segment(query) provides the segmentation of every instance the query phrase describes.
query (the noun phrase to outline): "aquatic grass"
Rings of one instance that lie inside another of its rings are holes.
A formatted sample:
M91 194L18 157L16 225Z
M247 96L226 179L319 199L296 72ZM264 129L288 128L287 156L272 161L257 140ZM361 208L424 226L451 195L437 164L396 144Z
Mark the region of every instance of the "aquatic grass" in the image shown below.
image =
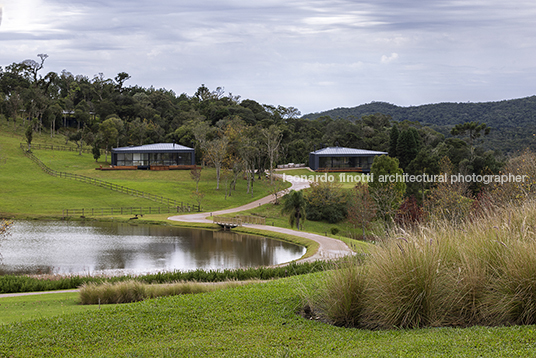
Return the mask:
M57 275L45 275L41 277L32 276L0 275L0 293L7 293L30 292L72 289L77 288L86 283L100 283L107 282L111 283L132 280L144 283L169 283L179 281L214 282L219 282L231 280L250 280L254 279L265 280L301 275L333 269L333 261L316 261L314 262L292 262L285 266L273 267L255 267L238 269L208 270L199 269L191 271L179 271L161 272L136 276L131 275L119 276L94 276L72 275L65 276Z

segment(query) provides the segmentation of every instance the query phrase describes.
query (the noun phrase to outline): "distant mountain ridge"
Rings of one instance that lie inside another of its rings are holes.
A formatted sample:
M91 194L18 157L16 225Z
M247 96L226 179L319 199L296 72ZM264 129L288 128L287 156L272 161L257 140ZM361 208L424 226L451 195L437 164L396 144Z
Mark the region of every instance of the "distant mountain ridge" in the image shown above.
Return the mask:
M306 114L302 118L314 119L323 116L329 116L334 119L340 118L353 119L358 119L362 116L377 113L389 115L396 121L418 121L424 125L453 126L459 123L474 121L483 122L496 129L532 125L536 125L536 96L525 97L525 98L506 100L495 102L463 103L450 102L404 107L384 102L373 102L349 108L338 108L316 113Z
M432 127L448 135L450 128L459 123L475 121L486 124L492 128L492 133L483 144L490 149L500 149L504 152L510 152L527 148L536 149L536 96L529 97L493 102L465 103L457 103L451 102L405 107L383 102L373 102L350 108L338 108L316 113L306 114L302 118L314 119L324 116L329 116L333 119L358 119L365 115L380 113L391 116L395 121L416 121L424 125Z

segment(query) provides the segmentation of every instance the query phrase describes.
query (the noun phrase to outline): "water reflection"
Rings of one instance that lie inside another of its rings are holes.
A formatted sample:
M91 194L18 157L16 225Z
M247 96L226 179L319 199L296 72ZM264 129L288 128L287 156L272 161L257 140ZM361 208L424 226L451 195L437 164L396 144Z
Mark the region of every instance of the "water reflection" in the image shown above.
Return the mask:
M290 261L301 257L305 252L305 248L295 245L266 238L229 232L159 226L133 225L126 223L96 223L53 221L17 221L13 226L11 236L2 242L0 248L2 255L0 274L17 273L31 273L88 274L111 273L115 274L130 273L134 274L161 271L234 268L273 265Z

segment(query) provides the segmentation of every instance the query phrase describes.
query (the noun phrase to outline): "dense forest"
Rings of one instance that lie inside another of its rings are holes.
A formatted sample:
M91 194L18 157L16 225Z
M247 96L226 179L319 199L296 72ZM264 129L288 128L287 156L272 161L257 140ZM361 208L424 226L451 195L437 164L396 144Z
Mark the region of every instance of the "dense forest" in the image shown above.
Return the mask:
M198 160L235 173L235 178L241 173L270 168L279 163L307 163L309 152L322 147L337 146L385 151L399 159L401 167L408 173L439 173L438 164L441 158L448 157L455 169L465 173L497 172L501 165L500 153L485 150L481 139L490 137L488 128L476 137L471 131L458 131L455 136L448 131L444 133L422 124L425 117L430 125L449 125L464 122L461 118L455 121L456 113L467 112L466 120L478 119L481 123L491 118L479 114L474 104L448 104L424 106L407 109L404 117L402 108L382 103L374 103L353 111L334 110L330 115L302 116L297 108L265 104L228 93L221 87L211 90L202 84L192 96L185 93L178 95L171 90L128 86L129 75L123 72L111 79L99 74L92 78L82 75L74 75L66 70L58 73L44 71L47 55L39 54L39 61L27 60L7 66L0 71L0 116L15 128L22 127L26 130L45 132L53 136L61 135L79 146L84 144L93 146L98 156L99 149L173 141L196 149ZM529 125L533 117L529 102L536 99L532 98L499 104L481 104L490 107L486 113L501 113L512 120L523 118L523 125ZM497 131L497 122L489 121L491 132Z
M483 144L485 148L498 149L505 153L509 153L527 148L536 149L536 141L534 137L536 130L536 96L526 97L526 98L480 103L443 103L406 107L402 107L383 102L374 102L350 108L338 108L318 113L306 114L304 118L314 119L324 116L328 116L332 118L357 119L369 114L382 113L390 116L397 121L416 121L425 126L429 126L442 133L448 135L452 127L458 124L469 122L476 122L485 123L492 129L490 135L484 139Z

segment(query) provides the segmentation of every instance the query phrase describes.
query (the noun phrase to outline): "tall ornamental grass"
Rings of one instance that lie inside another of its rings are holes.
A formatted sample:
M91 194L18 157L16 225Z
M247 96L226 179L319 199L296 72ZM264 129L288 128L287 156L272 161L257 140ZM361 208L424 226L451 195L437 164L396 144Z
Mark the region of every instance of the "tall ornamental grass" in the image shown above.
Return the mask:
M486 325L536 324L536 203L531 201L523 205L511 206L495 211L487 211L476 217L470 217L454 226L451 222L438 220L405 230L398 228L391 232L389 238L379 243L360 267L355 263L348 263L336 272L329 274L316 292L307 294L307 304L312 313L325 321L338 325L378 329Z
M83 304L110 304L129 303L141 301L146 299L186 294L191 294L209 292L219 289L232 288L258 281L233 281L214 283L184 282L178 282L166 284L148 284L132 280L120 282L112 283L107 282L99 284L95 283L88 283L81 286L79 292L80 302Z

